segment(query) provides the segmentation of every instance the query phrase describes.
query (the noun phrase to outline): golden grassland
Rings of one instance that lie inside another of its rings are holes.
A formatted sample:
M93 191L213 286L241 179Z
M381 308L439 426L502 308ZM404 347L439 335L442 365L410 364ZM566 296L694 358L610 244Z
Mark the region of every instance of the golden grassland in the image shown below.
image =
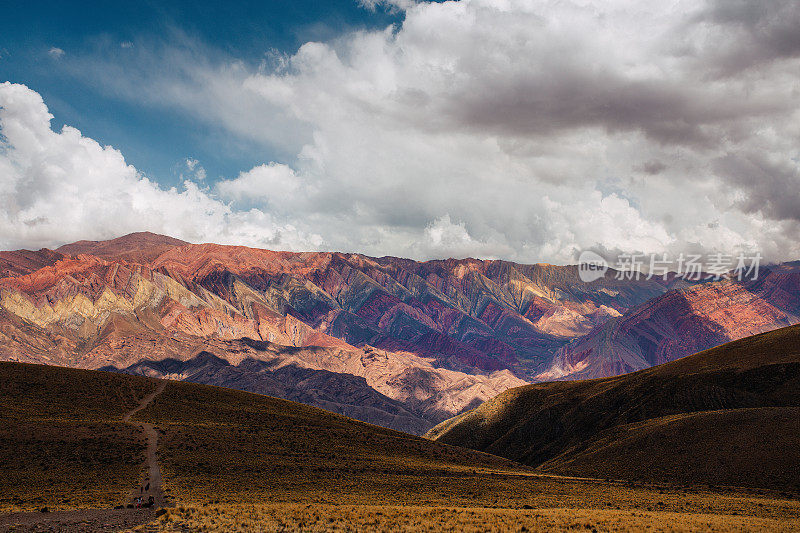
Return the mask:
M648 526L655 530L718 529L722 530L800 528L800 502L770 491L630 483L536 475L532 470L503 459L364 424L308 407L267 397L209 387L171 383L139 416L162 429L160 462L166 489L178 506L164 513L152 527L162 530L253 531L435 531L538 530L555 528L587 530L636 530Z
M0 427L0 514L13 511L28 511L47 507L52 510L92 507L112 507L126 502L127 497L142 469L142 442L138 431L125 424L101 423L85 423L57 420L37 421Z
M378 506L277 504L246 505L183 507L167 511L151 524L131 531L271 532L278 531L329 532L411 532L457 531L467 533L494 531L500 532L551 531L703 531L735 532L744 531L796 531L800 525L799 521L745 516L658 511L553 508L531 509L486 508L478 507Z
M739 340L659 366L621 376L581 381L567 381L533 384L509 390L473 410L453 418L432 429L427 436L438 441L491 453L532 466L542 473L696 485L704 484L778 488L793 494L800 494L800 324Z
M530 469L505 459L369 425L308 406L259 395L180 382L168 382L163 392L133 418L153 423L159 432L159 458L165 491L173 507L162 510L156 520L137 529L141 531L527 531L558 529L586 531L671 530L800 530L800 500L768 490L647 484L537 475ZM108 507L123 502L142 474L144 443L135 428L120 423L120 417L157 386L157 381L115 374L0 363L2 421L2 511L27 510L46 505L51 508Z
M304 502L312 493L318 502L337 501L340 495L355 491L373 498L410 498L415 502L429 494L432 499L440 489L440 478L467 477L480 478L494 471L528 471L507 460L454 447L440 445L421 438L361 423L317 409L273 398L209 387L171 383L137 418L154 423L161 431L159 460L167 496L182 502L261 502L266 495L273 501ZM480 484L463 483L464 502L485 491Z

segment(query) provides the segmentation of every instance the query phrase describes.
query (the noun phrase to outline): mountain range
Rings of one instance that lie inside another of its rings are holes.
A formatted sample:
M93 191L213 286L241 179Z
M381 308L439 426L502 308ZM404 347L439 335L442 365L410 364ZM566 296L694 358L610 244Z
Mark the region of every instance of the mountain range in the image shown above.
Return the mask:
M800 322L800 269L796 264L772 265L756 280L691 283L679 277L618 279L613 269L591 284L580 280L577 266L527 265L498 260L456 259L426 261L330 252L296 253L211 244L193 244L152 233L137 233L106 241L81 241L50 250L0 252L0 359L92 369L102 369L226 386L299 401L379 425L420 434L448 418L475 407L509 388L540 381L612 376L663 363L740 337Z

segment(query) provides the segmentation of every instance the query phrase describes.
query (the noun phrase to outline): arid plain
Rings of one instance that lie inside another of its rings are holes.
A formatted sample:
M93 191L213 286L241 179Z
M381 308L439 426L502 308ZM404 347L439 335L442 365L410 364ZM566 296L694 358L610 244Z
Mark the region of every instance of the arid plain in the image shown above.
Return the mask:
M255 394L171 381L132 421L146 421L158 428L158 460L166 509L124 509L104 514L90 509L111 508L131 501L132 492L145 481L146 443L140 431L120 419L163 383L147 378L101 372L12 363L2 363L3 437L2 441L3 489L0 505L6 514L0 521L0 531L55 529L73 531L139 528L143 531L414 531L423 530L488 531L565 529L580 530L792 530L800 527L800 503L796 493L766 489L621 481L544 475L509 460L362 423L312 407ZM45 505L50 513L37 512Z

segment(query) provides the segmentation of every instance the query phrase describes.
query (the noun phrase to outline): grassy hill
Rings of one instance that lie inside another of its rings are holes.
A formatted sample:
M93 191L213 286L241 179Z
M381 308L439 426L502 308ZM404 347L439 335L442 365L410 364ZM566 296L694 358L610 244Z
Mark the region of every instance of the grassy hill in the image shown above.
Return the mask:
M567 528L633 530L657 524L678 528L717 527L730 530L800 526L800 501L775 492L664 486L536 475L531 469L503 458L448 445L364 423L306 405L255 394L170 380L146 407L135 414L132 420L153 424L158 433L158 458L168 503L173 506L147 526L147 530L249 531L254 530L446 530L469 531ZM30 511L47 505L51 510L110 507L124 502L143 477L146 442L136 427L122 422L121 418L165 382L136 376L14 363L0 363L0 531L47 529L102 530L111 515L77 511L2 516L7 511ZM137 523L130 509L127 524L149 522L155 515L143 514Z
M155 381L142 378L95 372L2 362L0 366L0 511L38 508L43 506L56 507L110 506L124 502L140 475L144 442L139 430L121 422L122 414L136 406L137 400L155 388Z
M618 377L575 382L545 383L511 389L476 409L442 423L427 434L438 442L459 445L503 456L533 466L544 472L618 479L720 484L800 490L800 326L793 326L723 345L665 365Z
M311 406L265 396L204 385L169 381L164 391L134 419L154 423L160 432L159 461L164 474L166 490L186 501L209 502L223 497L229 500L258 500L266 493L291 500L308 491L323 499L327 490L340 495L344 484L361 493L380 476L388 481L379 485L388 494L396 490L392 482L402 483L416 477L461 476L475 472L500 471L519 476L525 469L502 458L430 442L422 438L367 424ZM127 494L136 484L143 461L145 442L137 429L121 421L122 416L156 388L160 380L99 371L3 362L0 367L0 509L36 509L45 504L54 509L124 503Z
M442 445L422 438L364 423L320 409L281 399L222 388L169 381L166 389L138 417L155 424L162 431L160 460L167 489L177 500L203 503L226 502L260 502L267 493L271 501L299 502L308 500L319 502L339 501L348 493L354 500L382 501L389 497L394 501L415 501L434 498L445 480L473 475L479 472L499 472L511 475L528 474L527 470L505 459L460 448Z

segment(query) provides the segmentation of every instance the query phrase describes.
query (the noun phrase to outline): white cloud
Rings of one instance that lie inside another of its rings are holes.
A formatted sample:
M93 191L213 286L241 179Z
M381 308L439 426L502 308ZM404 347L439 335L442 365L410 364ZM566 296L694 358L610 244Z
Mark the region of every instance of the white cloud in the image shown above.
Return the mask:
M62 58L65 54L65 52L63 49L56 47L51 47L48 51L48 55L52 58L57 60Z
M684 1L643 4L626 0L591 2L549 0L466 0L458 2L395 2L406 14L402 25L381 31L353 32L328 43L307 43L272 67L254 66L207 51L200 45L142 51L137 64L115 65L90 59L75 64L76 74L92 73L113 94L149 105L176 108L284 156L281 163L263 164L213 188L238 213L254 208L321 237L326 248L420 257L485 254L523 261L569 261L583 248L639 252L678 251L698 247L730 253L757 247L770 259L798 258L798 176L800 52L793 27L800 11L797 2L776 0L767 7L760 2Z
M495 242L484 242L474 239L467 230L464 223L452 221L448 213L428 223L424 231L423 238L416 243L413 250L414 255L430 258L471 257L478 257L490 259L501 258L514 255L515 251L505 243Z
M271 162L271 163L257 166L246 172L241 173L236 179L218 182L216 189L223 198L242 202L253 201L262 201L268 203L276 210L283 210L287 204L293 204L298 199L298 195L301 185L295 172L288 166Z
M0 246L5 249L23 246L52 246L81 239L111 238L128 232L148 230L172 235L192 241L209 241L291 249L317 248L322 242L318 236L305 233L258 209L234 210L215 198L193 181L185 181L182 188L163 189L126 163L121 153L110 146L103 147L74 128L66 126L58 133L50 128L51 115L39 94L21 84L0 83L0 238Z

